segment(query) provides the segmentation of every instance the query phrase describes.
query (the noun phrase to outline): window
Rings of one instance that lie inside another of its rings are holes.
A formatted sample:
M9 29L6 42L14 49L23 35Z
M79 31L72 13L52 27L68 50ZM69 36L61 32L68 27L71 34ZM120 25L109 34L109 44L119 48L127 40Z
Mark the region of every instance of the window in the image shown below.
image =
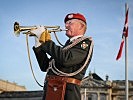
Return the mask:
M100 100L106 100L106 94L100 94Z
M88 99L86 100L97 100L98 98L96 93L93 93L88 95Z

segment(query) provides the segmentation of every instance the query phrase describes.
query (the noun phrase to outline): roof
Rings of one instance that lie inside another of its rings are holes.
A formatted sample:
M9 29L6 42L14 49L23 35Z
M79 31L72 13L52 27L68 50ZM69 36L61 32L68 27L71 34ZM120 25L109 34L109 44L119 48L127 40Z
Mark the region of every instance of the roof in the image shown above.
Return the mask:
M97 80L103 81L103 79L95 73L92 73L93 78Z
M95 73L90 73L89 76L85 77L82 81L81 83L81 87L86 88L90 87L88 88L95 88L93 87L98 88L109 88L110 87L110 83L109 85L107 81L105 81Z
M43 95L43 91L41 90L37 90L39 91L19 91L7 92L3 92L0 94L0 100L1 100L1 98L27 98L40 97ZM6 99L4 99L4 100L5 100Z

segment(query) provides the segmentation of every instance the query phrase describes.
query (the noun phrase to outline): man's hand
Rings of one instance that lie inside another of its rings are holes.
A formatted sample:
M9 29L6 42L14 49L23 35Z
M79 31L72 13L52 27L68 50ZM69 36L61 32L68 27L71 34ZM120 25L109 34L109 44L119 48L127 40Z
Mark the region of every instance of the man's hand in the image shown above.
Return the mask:
M45 43L47 41L51 40L51 36L48 30L45 30L41 35L39 41Z
M37 47L41 45L41 43L39 41L41 35L45 30L44 26L35 26L38 28L30 31L30 32L36 35L35 38L35 47Z
M41 35L45 30L44 26L43 26L39 25L41 26L36 26L37 28L30 31L32 33L36 35L38 39L39 39Z

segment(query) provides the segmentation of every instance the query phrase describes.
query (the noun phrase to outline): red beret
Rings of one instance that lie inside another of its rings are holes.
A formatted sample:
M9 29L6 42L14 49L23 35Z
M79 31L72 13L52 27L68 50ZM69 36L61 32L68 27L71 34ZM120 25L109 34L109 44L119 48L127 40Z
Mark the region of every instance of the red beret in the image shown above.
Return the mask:
M68 20L74 19L78 19L83 21L83 23L84 21L86 25L86 20L84 16L82 14L78 13L71 13L67 15L66 16L64 20L65 24Z

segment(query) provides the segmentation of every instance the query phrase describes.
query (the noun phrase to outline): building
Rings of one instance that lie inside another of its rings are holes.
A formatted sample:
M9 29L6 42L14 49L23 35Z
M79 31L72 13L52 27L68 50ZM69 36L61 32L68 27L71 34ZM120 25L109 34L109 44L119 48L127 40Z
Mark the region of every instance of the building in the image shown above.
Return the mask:
M2 93L4 91L26 91L26 88L23 86L18 85L14 82L15 83L11 83L11 82L0 79L0 93Z
M81 100L125 100L125 81L123 80L115 80L111 81L107 78L109 77L107 75L105 80L104 80L95 73L91 73L90 71L89 75L82 80L81 91ZM41 100L41 97L43 93L43 91L18 91L14 92L2 92L0 95L0 100ZM133 81L129 80L129 100L133 100Z
M121 80L116 80L112 82L112 93L111 97L112 95L112 100L125 100L125 81L123 80L119 81ZM129 100L133 100L133 81L129 80L129 85L128 83L129 89Z
M112 100L110 99L111 95L111 83L107 78L105 82L102 78L101 78L95 73L90 73L89 76L85 77L82 82L81 89L81 97L82 99L80 100Z
M85 77L82 82L81 88L81 92L82 100L125 100L125 80L113 80L112 82L108 80L108 76L106 76L106 80L104 80L101 78L95 73L90 73L89 76ZM133 81L130 81L129 79L129 100L133 100Z

